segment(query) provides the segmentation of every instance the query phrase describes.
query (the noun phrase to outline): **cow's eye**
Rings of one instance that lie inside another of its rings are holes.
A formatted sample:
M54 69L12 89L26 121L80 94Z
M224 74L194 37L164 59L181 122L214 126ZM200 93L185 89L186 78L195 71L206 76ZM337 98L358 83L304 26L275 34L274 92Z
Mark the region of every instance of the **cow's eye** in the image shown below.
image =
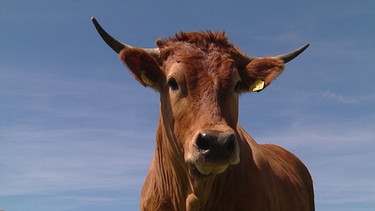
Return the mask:
M179 85L178 84L174 78L170 77L167 81L168 86L174 91L178 90L179 89Z
M240 89L241 85L241 81L238 81L235 86L234 89L234 91L238 93Z

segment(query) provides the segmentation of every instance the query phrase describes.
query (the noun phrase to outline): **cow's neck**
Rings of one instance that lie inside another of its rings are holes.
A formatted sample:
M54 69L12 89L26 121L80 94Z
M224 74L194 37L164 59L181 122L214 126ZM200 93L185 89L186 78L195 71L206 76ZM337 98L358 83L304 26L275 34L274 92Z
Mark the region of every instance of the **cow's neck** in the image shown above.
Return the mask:
M213 183L215 183L215 177L211 177L209 178L196 180L195 178L191 177L189 179L190 189L190 193L187 195L186 200L186 210L189 211L199 210L203 207L205 207L212 192Z
M189 189L189 185L187 181L187 175L185 163L183 159L182 149L173 138L173 133L170 126L166 125L162 117L161 116L157 130L156 139L156 147L152 165L153 170L153 176L155 180L157 198L164 200L165 201L161 203L167 203L171 210L184 210L180 209L185 205L178 204L185 200L187 190Z

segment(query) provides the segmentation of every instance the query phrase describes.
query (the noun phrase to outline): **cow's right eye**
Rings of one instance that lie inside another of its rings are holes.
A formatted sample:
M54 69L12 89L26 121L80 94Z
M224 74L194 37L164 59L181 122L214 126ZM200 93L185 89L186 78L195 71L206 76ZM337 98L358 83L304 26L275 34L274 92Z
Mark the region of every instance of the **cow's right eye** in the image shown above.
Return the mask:
M167 81L168 86L174 91L178 90L179 88L179 86L175 79L171 77L171 79L170 77Z

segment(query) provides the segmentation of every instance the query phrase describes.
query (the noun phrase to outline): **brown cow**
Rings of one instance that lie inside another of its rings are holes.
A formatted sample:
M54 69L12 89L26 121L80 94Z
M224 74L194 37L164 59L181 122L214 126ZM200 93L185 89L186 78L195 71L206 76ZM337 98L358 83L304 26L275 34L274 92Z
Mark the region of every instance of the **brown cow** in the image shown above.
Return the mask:
M137 81L160 92L160 115L156 137L156 148L150 168L141 193L140 210L213 210L217 211L240 210L280 210L289 211L314 210L314 197L312 180L308 170L298 158L286 150L278 146L269 144L257 144L238 123L238 100L241 93L252 91L260 91L271 83L284 69L284 64L297 56L306 49L307 45L291 53L275 57L258 58L246 56L230 43L223 33L207 32L180 33L171 39L157 41L158 48L152 49L136 48L120 42L106 33L94 18L92 18L94 25L106 43L119 54L122 61L126 64Z

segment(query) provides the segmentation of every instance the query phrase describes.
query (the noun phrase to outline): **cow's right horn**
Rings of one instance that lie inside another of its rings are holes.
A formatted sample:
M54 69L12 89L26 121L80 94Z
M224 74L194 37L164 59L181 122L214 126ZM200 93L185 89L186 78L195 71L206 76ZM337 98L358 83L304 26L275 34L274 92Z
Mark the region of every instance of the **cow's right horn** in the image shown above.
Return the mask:
M121 42L114 38L105 31L94 17L91 18L91 19L97 31L102 38L116 53L120 53L121 50L128 48L136 48L134 47ZM145 51L155 58L157 59L160 57L160 53L159 48L139 48Z

